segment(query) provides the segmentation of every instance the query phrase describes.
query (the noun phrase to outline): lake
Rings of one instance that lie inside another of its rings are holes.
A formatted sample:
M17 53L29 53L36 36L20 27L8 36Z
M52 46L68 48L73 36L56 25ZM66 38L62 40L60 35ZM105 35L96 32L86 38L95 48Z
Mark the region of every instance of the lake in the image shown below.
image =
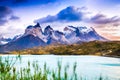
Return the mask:
M18 69L20 69L20 67L26 67L29 60L32 63L37 62L42 69L42 66L43 68L45 61L47 65L50 69L54 69L54 71L57 67L58 60L59 61L60 61L62 65L62 67L63 67L68 64L70 65L69 70L68 69L69 77L72 73L72 68L74 63L76 62L77 64L77 74L83 77L87 77L87 80L92 80L99 76L108 77L112 80L115 80L120 79L120 58L103 57L97 56L72 56L74 55L66 56L50 55L23 55L22 54L21 59L22 57L21 62L19 61L16 62L15 67ZM15 55L9 55L10 59L11 58L17 56ZM4 55L2 56L3 58L8 56L8 55Z

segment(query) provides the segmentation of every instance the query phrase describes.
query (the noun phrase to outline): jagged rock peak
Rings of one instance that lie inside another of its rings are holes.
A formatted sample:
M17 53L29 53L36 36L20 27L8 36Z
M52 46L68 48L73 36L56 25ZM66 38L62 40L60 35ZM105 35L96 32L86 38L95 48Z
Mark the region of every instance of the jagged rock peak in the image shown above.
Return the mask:
M33 26L34 25L30 25L25 29L37 28L37 27L41 28L40 24L38 22L37 24Z
M37 23L34 27L34 28L41 27L39 23Z
M55 32L59 34L64 35L64 33L57 30Z
M47 35L52 34L53 30L54 32L53 27L52 29L50 25L49 25L45 27L47 28L44 29L44 34Z
M48 27L47 25L45 29L53 30L53 27L52 29L50 25L48 25Z
M25 29L29 29L34 28L32 27L34 26L30 25Z

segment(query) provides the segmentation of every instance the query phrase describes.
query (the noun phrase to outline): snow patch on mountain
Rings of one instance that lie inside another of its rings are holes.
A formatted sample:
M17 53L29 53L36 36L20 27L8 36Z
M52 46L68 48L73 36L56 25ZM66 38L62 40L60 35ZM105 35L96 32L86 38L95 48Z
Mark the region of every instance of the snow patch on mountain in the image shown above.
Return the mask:
M11 38L6 38L2 36L0 36L0 45L2 45L6 44L12 40Z

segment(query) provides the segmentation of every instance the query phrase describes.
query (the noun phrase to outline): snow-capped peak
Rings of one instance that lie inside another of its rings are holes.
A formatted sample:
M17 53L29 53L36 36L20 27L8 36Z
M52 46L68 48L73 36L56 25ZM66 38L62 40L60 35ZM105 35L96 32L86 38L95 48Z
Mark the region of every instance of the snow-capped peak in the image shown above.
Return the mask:
M31 34L35 36L39 35L37 34L42 34L43 32L42 33L42 29L39 24L40 23L38 23L34 26L31 25L26 28L25 33L24 35L28 35Z
M41 27L39 23L38 22L35 26L31 26L31 25L27 27L23 36L23 37L28 35L32 35L39 38L45 42L47 42L46 37L44 34L43 36L43 32Z
M94 29L95 28L83 26L77 27L71 26L67 26L69 27L65 27L64 30L66 38L72 43L74 43L80 41L89 41L98 40L102 40L102 41L106 39L102 37L98 34L97 33Z
M81 27L77 27L81 33L87 33L94 30L93 29L92 27L80 26Z

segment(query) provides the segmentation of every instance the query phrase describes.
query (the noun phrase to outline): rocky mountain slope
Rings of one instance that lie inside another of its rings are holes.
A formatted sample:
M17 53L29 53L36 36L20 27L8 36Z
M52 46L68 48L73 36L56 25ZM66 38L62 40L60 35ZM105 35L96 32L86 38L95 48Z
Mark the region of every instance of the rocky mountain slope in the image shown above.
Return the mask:
M37 24L33 26L33 25L28 26L25 30L25 33L23 35L15 36L14 39L7 43L7 44L0 46L0 52L7 52L15 50L19 50L35 47L40 46L44 46L52 44L72 44L76 43L87 42L97 40L101 41L105 41L108 40L104 38L97 33L93 28L89 27L77 27L71 26L65 27L63 32L56 30L54 30L49 24L44 30L44 32L38 22Z

